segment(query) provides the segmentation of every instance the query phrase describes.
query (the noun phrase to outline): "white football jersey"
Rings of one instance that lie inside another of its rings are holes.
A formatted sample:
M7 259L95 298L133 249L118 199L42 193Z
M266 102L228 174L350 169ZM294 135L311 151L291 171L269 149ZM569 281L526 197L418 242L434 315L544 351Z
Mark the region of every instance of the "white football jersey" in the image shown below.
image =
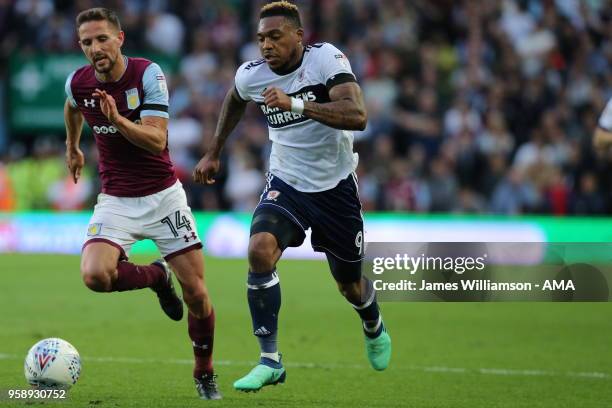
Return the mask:
M299 191L306 192L318 192L333 188L355 170L358 162L358 155L353 152L353 132L335 129L301 115L265 106L262 94L266 88L276 87L284 91L287 95L307 101L325 103L330 101L329 90L337 84L356 81L349 62L343 53L329 43L321 43L305 47L302 62L296 69L285 75L278 75L271 70L264 59L247 62L238 67L235 79L236 92L245 101L252 100L260 107L267 119L272 146L270 160L270 172Z

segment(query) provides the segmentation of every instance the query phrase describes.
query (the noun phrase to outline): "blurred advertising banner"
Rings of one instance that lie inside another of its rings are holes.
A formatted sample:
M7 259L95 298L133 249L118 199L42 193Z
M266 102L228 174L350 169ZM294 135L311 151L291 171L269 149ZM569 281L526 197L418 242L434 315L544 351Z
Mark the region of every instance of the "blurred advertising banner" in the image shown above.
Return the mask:
M420 247L425 242L458 243L507 242L530 243L520 249L521 257L517 257L517 262L531 262L532 258L538 260L544 248L542 243L559 242L582 242L599 243L612 242L612 218L575 217L571 218L549 217L520 217L421 215L394 213L365 213L365 230L366 256L381 243L411 243ZM79 254L86 234L91 213L87 212L0 212L0 252L51 253ZM204 244L204 250L208 255L227 258L245 258L248 244L251 213L196 212L195 215L199 234ZM324 259L323 254L312 251L309 232L303 245L297 248L288 248L283 257L298 259ZM152 241L146 240L138 243L133 247L132 254L158 252ZM572 246L567 249L573 251L586 251L589 247Z
M74 70L86 64L88 60L81 54L16 54L11 56L9 66L8 93L9 127L12 132L43 132L64 131L63 111L65 96L65 85L68 75ZM147 57L158 63L167 75L175 72L178 62L175 58L166 56L152 56Z

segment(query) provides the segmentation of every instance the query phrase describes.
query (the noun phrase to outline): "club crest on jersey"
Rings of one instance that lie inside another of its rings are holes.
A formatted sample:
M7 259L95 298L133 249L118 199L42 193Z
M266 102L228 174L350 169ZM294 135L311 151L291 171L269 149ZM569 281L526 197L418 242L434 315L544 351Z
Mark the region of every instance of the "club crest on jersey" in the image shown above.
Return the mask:
M265 198L265 200L269 200L276 201L276 200L279 196L281 194L279 191L275 190L269 190Z
M93 236L100 235L102 227L102 224L100 223L93 223L88 226L87 235L89 236Z
M140 105L140 101L137 88L133 88L126 91L124 92L126 93L127 105L129 109L135 109Z

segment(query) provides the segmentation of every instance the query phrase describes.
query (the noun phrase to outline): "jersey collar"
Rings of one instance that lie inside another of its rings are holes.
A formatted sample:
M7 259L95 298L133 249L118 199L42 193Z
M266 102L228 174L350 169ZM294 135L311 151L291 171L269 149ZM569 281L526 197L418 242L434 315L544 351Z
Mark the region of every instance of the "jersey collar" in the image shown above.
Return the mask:
M270 68L270 70L274 73L279 76L284 76L290 74L294 72L301 67L302 64L306 53L306 47L304 46L302 51L302 55L298 63L292 67L285 71L275 71Z

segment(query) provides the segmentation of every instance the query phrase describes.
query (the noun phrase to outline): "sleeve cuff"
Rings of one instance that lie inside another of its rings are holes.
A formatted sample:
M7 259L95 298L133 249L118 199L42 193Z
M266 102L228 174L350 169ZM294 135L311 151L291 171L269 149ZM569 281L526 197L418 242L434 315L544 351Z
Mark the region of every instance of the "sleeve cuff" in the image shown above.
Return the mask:
M341 84L351 82L357 82L355 76L350 73L342 72L337 74L330 77L326 84L327 89L329 90L335 86Z
M169 120L169 115L167 112L163 112L158 110L142 110L140 113L140 117L152 116L165 118Z
M169 118L168 110L168 106L163 104L154 104L146 103L142 105L142 109L140 113L140 117L149 116L154 116L166 118Z

